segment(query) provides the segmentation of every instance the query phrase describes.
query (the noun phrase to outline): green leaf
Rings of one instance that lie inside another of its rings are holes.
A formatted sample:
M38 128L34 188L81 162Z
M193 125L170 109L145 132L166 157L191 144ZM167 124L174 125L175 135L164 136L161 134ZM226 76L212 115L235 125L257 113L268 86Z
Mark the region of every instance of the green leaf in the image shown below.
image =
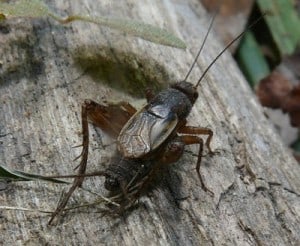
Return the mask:
M249 30L244 36L236 53L236 57L240 67L252 87L254 87L261 79L265 77L270 73L270 69L263 55L258 43L257 43L253 34Z
M175 36L169 32L163 29L147 24L138 21L121 19L104 17L96 16L92 17L83 15L71 15L65 18L60 17L51 11L49 9L42 1L38 0L20 0L9 4L0 2L0 17L4 18L11 17L30 17L34 18L41 17L50 17L63 24L65 24L74 21L79 21L90 22L125 32L125 33L142 38L146 40L164 45L170 46L178 48L185 49L186 47L185 43L180 39Z
M174 47L185 49L186 47L185 43L180 39L175 36L166 30L147 24L140 22L132 20L121 19L117 19L104 17L96 17L86 16L74 15L69 17L59 22L66 23L73 21L82 21L89 22L105 26L122 31L133 36L136 36L152 42Z
M273 38L281 55L285 55L292 54L295 49L299 43L300 39L300 20L296 11L293 0L272 0L274 1L266 0L258 0L257 3L261 11L268 13L265 18Z
M26 173L21 171L15 170L10 170L2 166L0 166L0 180L13 181L32 181L39 180L52 182L57 183L68 183L68 182L60 180L54 178L46 177L41 175Z
M47 16L50 12L47 6L40 1L38 0L20 0L13 3L9 3L11 4L0 2L0 14L1 12L4 16L11 17L40 17Z

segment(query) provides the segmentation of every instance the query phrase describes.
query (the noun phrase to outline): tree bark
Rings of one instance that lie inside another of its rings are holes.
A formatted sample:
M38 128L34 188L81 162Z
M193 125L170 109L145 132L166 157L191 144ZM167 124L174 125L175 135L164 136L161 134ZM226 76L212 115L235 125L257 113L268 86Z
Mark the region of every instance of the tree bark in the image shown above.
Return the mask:
M197 148L193 147L186 148L192 153L185 153L179 162L169 168L155 188L140 198L139 205L122 216L111 217L100 212L97 205L69 211L53 226L47 226L49 214L0 209L0 243L26 245L80 245L232 245L300 245L300 198L300 169L290 152L283 144L263 114L263 110L256 100L230 55L226 52L211 69L200 85L198 99L188 119L189 125L210 127L214 132L212 148L219 151L217 155L203 157L201 172L206 184L215 193L214 198L202 190L195 169ZM68 1L52 1L50 7L60 13L76 13L134 19L168 29L184 40L189 45L185 51L152 43L92 24L78 22L63 26L51 19L21 19L9 20L1 24L0 43L1 64L0 71L0 163L9 168L47 175L74 173L74 168L79 163L71 161L81 152L80 148L71 148L81 143L80 105L87 98L100 102L125 100L139 106L145 88L149 86L157 90L173 82L184 78L202 41L209 24L209 19L199 2L194 0L140 1ZM10 184L0 193L1 205L54 211L63 187L60 185L42 182L19 182ZM112 149L111 140L99 130L91 127L91 145L87 170L102 170L107 164ZM189 80L195 83L204 69L222 48L213 31ZM93 201L97 197L86 191L80 190L74 194L68 205L82 204ZM84 183L85 188L104 194L103 178L95 177L87 179Z

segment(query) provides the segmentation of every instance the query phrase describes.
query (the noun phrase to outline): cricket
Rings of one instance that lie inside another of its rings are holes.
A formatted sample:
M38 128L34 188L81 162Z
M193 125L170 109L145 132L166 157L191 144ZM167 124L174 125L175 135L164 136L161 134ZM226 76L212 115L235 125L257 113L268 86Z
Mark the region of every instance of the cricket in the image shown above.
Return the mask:
M149 88L145 94L147 102L141 109L137 109L127 102L122 101L117 104L109 104L103 105L91 100L85 100L81 108L82 140L82 153L75 159L80 159L77 174L73 175L54 176L62 178L74 178L72 186L59 203L56 209L52 214L49 224L62 213L74 191L81 186L85 178L89 176L105 176L104 188L111 192L120 194L118 212L123 211L134 204L141 194L149 185L154 177L161 167L177 162L184 153L185 146L192 145L198 145L197 161L195 165L201 186L203 190L213 195L212 191L205 185L200 170L204 147L206 147L209 155L215 153L210 146L214 133L211 129L199 126L190 126L186 120L198 96L198 88L206 74L219 58L230 46L244 35L246 31L253 27L264 15L260 17L229 43L210 63L196 82L188 82L189 77L198 59L213 25L216 14L213 15L208 30L191 66L183 80L172 84L166 89L155 95ZM89 145L89 122L110 136L116 143L116 149L106 169L95 173L86 173ZM200 136L206 136L205 142Z

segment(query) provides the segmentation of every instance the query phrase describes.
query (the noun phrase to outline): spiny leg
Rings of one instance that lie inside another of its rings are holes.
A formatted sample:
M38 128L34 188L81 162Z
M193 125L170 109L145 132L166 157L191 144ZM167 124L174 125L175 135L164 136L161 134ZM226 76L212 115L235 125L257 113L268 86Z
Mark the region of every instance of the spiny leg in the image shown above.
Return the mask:
M210 154L211 154L215 153L211 150L210 145L213 136L213 132L211 129L204 127L200 127L188 126L184 125L184 126L178 129L178 133L193 135L208 135L207 139L205 143L205 144L207 147Z
M116 215L116 214L120 215L133 205L138 198L142 189L144 182L148 177L147 176L143 178L142 178L137 181L136 178L138 177L133 177L128 183L124 180L117 181L119 182L119 188L118 193L112 193L108 198L114 203L110 203L115 206L117 207L113 208L111 206L111 210L105 211L109 214L112 215Z
M127 187L127 192L126 197L127 203L121 205L120 209L119 210L121 213L132 206L138 200L142 193L143 192L148 188L151 183L151 182L155 176L155 175L157 168L158 168L156 164L151 171L144 177L139 181L133 185Z
M65 207L72 194L76 189L76 188L81 186L84 179L84 177L82 176L85 172L87 163L88 155L89 139L88 118L87 120L88 114L89 105L85 102L82 106L81 118L82 124L82 130L83 138L82 147L83 145L82 151L80 155L77 159L81 156L81 159L80 164L75 168L79 168L78 171L78 177L75 177L73 183L71 187L62 200L61 200L56 209L52 214L50 219L48 223L50 225L56 216L58 216L62 211Z
M72 194L76 189L76 188L81 186L84 179L88 156L89 136L88 119L95 125L99 127L104 131L111 135L115 136L118 135L123 126L128 120L137 110L128 103L124 102L120 102L119 104L115 105L112 104L107 106L100 105L93 101L89 100L85 100L82 106L81 118L82 124L82 132L83 136L82 145L83 146L81 154L74 160L81 158L80 164L75 168L79 168L77 174L78 176L74 178L73 184L53 213L48 223L51 224L55 217L61 213L65 207Z
M197 173L202 187L204 191L208 192L212 195L214 195L214 193L209 189L207 187L204 182L200 172L201 161L203 150L203 139L199 138L201 137L190 135L182 135L184 136L180 136L183 143L184 141L185 145L188 145L199 144L198 159L197 158L196 169Z

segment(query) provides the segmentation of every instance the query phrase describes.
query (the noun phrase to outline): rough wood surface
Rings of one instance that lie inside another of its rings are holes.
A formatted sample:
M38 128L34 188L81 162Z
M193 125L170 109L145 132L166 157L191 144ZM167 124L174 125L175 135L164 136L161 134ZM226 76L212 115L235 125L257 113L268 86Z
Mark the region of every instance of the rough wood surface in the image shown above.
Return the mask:
M140 199L140 205L125 216L113 218L102 214L97 206L70 211L54 226L47 226L49 215L36 212L27 212L1 209L0 214L0 244L13 245L182 245L300 245L300 168L265 118L261 109L230 56L226 53L211 70L199 89L200 96L189 118L190 125L210 127L215 132L212 147L219 150L219 154L204 158L201 170L207 184L215 194L214 198L200 188L195 169L196 156L186 152L182 159L168 170L158 186ZM96 101L125 99L131 102L138 101L134 96L141 95L146 84L156 88L184 77L207 29L209 19L197 0L95 1L67 1L49 1L50 7L62 13L89 13L95 15L108 15L139 20L171 30L189 44L186 51L154 44L91 24L77 22L64 27L49 19L27 20L21 19L8 21L1 24L0 33L0 157L1 165L33 173L48 174L61 174L72 173L77 163L72 161L81 151L71 147L81 143L80 104L86 97ZM63 186L40 182L10 183L0 194L1 205L51 210L55 208L62 190ZM98 130L93 129L88 170L101 170L109 158L111 146L102 148L112 142ZM208 63L222 47L212 33L190 81L195 81ZM97 198L86 191L77 191L69 205L81 204L92 201ZM99 193L104 193L103 179L95 177L87 180L83 186ZM251 171L256 175L256 179L251 181ZM192 147L188 151L196 154L196 149Z

